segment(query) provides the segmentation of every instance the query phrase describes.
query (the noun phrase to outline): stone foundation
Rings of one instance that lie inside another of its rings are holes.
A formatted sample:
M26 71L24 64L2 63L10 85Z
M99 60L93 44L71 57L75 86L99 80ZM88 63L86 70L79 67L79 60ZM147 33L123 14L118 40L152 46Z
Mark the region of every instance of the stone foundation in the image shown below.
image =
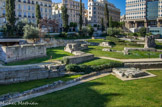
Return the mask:
M21 60L25 60L34 58L46 56L46 45L42 44L25 44L27 45L23 45L7 46L1 46L0 49L0 60L2 60L4 62L13 62Z
M111 48L112 47L109 42L103 42L99 44L99 46L106 47L110 47Z
M88 49L88 45L84 44L74 43L69 43L69 45L68 43L64 49L64 51L71 53L75 51L79 51L83 50Z

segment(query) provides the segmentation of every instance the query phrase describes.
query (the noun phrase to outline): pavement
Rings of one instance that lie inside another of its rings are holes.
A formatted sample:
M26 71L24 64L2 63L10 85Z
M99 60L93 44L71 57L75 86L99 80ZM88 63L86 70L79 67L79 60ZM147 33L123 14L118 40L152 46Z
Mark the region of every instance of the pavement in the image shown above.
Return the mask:
M162 62L162 59L158 58L150 58L136 59L119 59L108 57L98 57L102 59L107 59L111 60L118 61L125 63L140 63L149 62L147 63L152 62Z

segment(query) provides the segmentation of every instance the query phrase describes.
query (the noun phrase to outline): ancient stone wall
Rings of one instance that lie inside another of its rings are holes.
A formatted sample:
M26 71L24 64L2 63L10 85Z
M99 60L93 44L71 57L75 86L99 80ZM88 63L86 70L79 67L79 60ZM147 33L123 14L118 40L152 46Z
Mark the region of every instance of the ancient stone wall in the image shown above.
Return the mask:
M151 62L149 63L125 63L124 66L127 67L133 67L143 69L156 68L162 68L162 62Z
M46 56L46 45L42 44L25 44L27 45L22 45L8 46L4 46L0 47L0 59L5 62L12 62L16 61L29 59L34 58Z
M148 51L151 52L149 51L154 52L158 51L154 48L129 48L125 47L123 53L126 55L128 55L130 51Z
M0 84L6 84L17 83L26 81L42 79L56 77L63 76L62 72L60 72L65 70L65 65L45 65L41 64L37 65L38 64L32 64L34 65L29 65L13 66L1 66L0 69Z
M88 61L94 59L94 55L92 54L82 54L84 55L71 56L67 56L63 58L66 59L69 65L70 64L76 64Z

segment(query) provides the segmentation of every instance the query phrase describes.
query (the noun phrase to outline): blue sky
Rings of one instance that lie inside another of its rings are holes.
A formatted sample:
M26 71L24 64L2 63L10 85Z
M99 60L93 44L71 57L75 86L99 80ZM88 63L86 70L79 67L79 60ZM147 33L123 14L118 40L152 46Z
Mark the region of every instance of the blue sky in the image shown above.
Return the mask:
M125 14L125 0L107 0L112 3L118 8L121 10L121 15ZM83 0L84 3L85 3L86 7L87 8L87 2L88 2L88 0ZM61 2L61 0L52 0L53 2ZM77 0L76 0L77 1ZM79 1L79 0L78 0Z

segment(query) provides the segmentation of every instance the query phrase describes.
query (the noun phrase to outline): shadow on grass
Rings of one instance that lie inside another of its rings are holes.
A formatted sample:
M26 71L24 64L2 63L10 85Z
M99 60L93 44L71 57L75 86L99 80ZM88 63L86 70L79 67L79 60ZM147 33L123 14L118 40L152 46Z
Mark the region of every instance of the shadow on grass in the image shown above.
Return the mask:
M35 98L28 100L28 102L35 102L39 104L36 106L43 107L105 107L105 103L111 102L112 98L119 96L123 96L119 93L116 93L102 94L93 89L93 87L100 86L104 85L104 84L96 82L88 82L86 83L72 87L59 91L49 94Z

